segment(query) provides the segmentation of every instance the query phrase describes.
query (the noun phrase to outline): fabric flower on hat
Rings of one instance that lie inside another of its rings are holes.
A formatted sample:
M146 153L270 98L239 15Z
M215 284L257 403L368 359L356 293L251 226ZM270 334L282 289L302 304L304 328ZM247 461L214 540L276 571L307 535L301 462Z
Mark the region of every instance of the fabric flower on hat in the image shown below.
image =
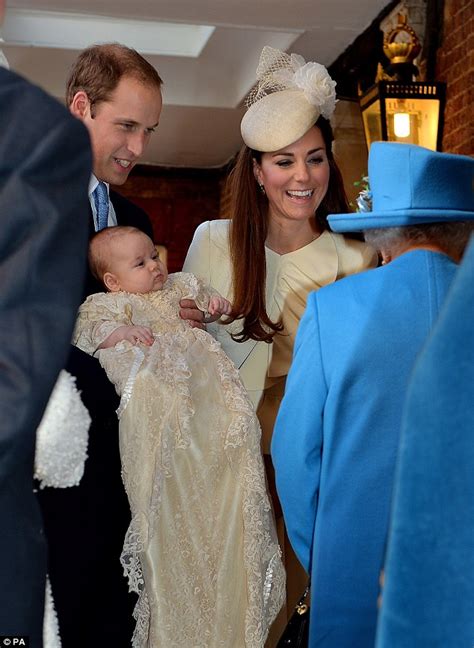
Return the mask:
M301 67L295 72L293 82L295 86L303 90L306 98L312 104L318 107L323 117L329 119L334 112L336 101L336 94L335 92L336 82L332 80L324 66L315 62L308 62Z
M328 120L333 114L336 102L336 95L335 90L336 82L332 80L325 66L315 62L306 62L302 56L294 53L290 55L270 47L266 46L262 52L261 58L257 72L257 77L260 81L259 93L250 103L261 97L265 92L294 88L302 90L308 102L318 108L319 112Z

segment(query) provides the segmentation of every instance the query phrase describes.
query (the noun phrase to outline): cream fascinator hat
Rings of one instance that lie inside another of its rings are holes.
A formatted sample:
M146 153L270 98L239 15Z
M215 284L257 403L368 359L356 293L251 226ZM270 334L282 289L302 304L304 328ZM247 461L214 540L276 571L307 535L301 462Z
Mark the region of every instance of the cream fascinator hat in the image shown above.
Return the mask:
M245 102L248 108L241 122L241 132L243 140L249 148L263 152L270 152L278 150L295 142L306 133L321 115L327 119L333 114L336 102L335 84L324 66L315 62L306 62L302 56L295 54L289 54L266 45L262 51L256 73L258 83Z

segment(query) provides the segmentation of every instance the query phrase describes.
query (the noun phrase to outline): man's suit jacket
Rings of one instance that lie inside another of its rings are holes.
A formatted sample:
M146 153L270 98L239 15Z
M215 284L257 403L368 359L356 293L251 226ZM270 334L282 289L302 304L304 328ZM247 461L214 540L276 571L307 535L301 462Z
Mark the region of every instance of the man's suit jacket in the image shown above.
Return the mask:
M0 411L0 635L30 635L30 646L37 648L42 645L42 626L46 564L46 550L40 513L33 489L33 465L36 429L59 371L65 363L76 312L80 299L86 263L87 230L87 190L91 167L91 152L86 129L55 100L16 74L0 68Z
M118 440L118 419L115 411L119 403L119 399L98 360L72 346L66 367L74 376L83 401L91 416L88 453L84 475L79 486L66 490L46 488L39 494L50 551L49 572L57 609L63 648L106 645L116 648L129 648L134 625L133 614L136 597L128 592L128 585L119 560L130 518L130 510L122 482ZM150 221L145 212L115 192L110 192L119 225L133 225L153 237ZM85 284L84 296L104 289L88 271ZM92 218L92 211L88 208L90 235L94 233Z
M294 357L274 433L272 448L278 490L290 539L298 557L311 576L310 646L325 648L366 648L374 645L377 610L378 580L383 565L394 468L398 445L402 408L410 374L417 356L435 321L457 267L447 256L422 249L403 254L386 266L346 278L311 295L297 335Z

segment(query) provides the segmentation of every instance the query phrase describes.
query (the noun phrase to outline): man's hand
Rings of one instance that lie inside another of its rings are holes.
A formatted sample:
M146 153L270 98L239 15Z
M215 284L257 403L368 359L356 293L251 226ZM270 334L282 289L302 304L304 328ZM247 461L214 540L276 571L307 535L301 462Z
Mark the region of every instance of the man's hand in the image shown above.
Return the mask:
M204 318L204 313L198 309L194 300L186 299L182 299L180 302L180 309L179 314L182 319L187 321L190 326L198 328L205 330L205 326L203 322Z

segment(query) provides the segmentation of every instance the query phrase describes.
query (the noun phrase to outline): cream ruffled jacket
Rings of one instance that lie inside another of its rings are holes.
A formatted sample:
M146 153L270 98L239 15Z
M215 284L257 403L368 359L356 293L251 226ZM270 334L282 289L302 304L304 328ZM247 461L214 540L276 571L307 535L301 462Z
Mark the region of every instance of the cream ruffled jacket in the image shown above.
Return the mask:
M256 410L263 428L263 449L268 453L274 419L283 393L285 381L291 362L294 342L299 322L304 312L308 293L318 289L348 275L360 272L376 265L377 257L373 249L364 243L346 238L326 230L315 240L297 251L282 255L265 248L267 272L266 287L266 300L267 312L272 320L277 321L281 316L284 326L283 332L275 336L273 344L251 341L235 343L229 335L241 329L239 320L226 327L216 323L208 325L208 330L221 344L226 353L234 362ZM231 268L228 242L229 220L215 220L202 223L197 229L187 255L183 269L187 272L192 272L232 302Z

